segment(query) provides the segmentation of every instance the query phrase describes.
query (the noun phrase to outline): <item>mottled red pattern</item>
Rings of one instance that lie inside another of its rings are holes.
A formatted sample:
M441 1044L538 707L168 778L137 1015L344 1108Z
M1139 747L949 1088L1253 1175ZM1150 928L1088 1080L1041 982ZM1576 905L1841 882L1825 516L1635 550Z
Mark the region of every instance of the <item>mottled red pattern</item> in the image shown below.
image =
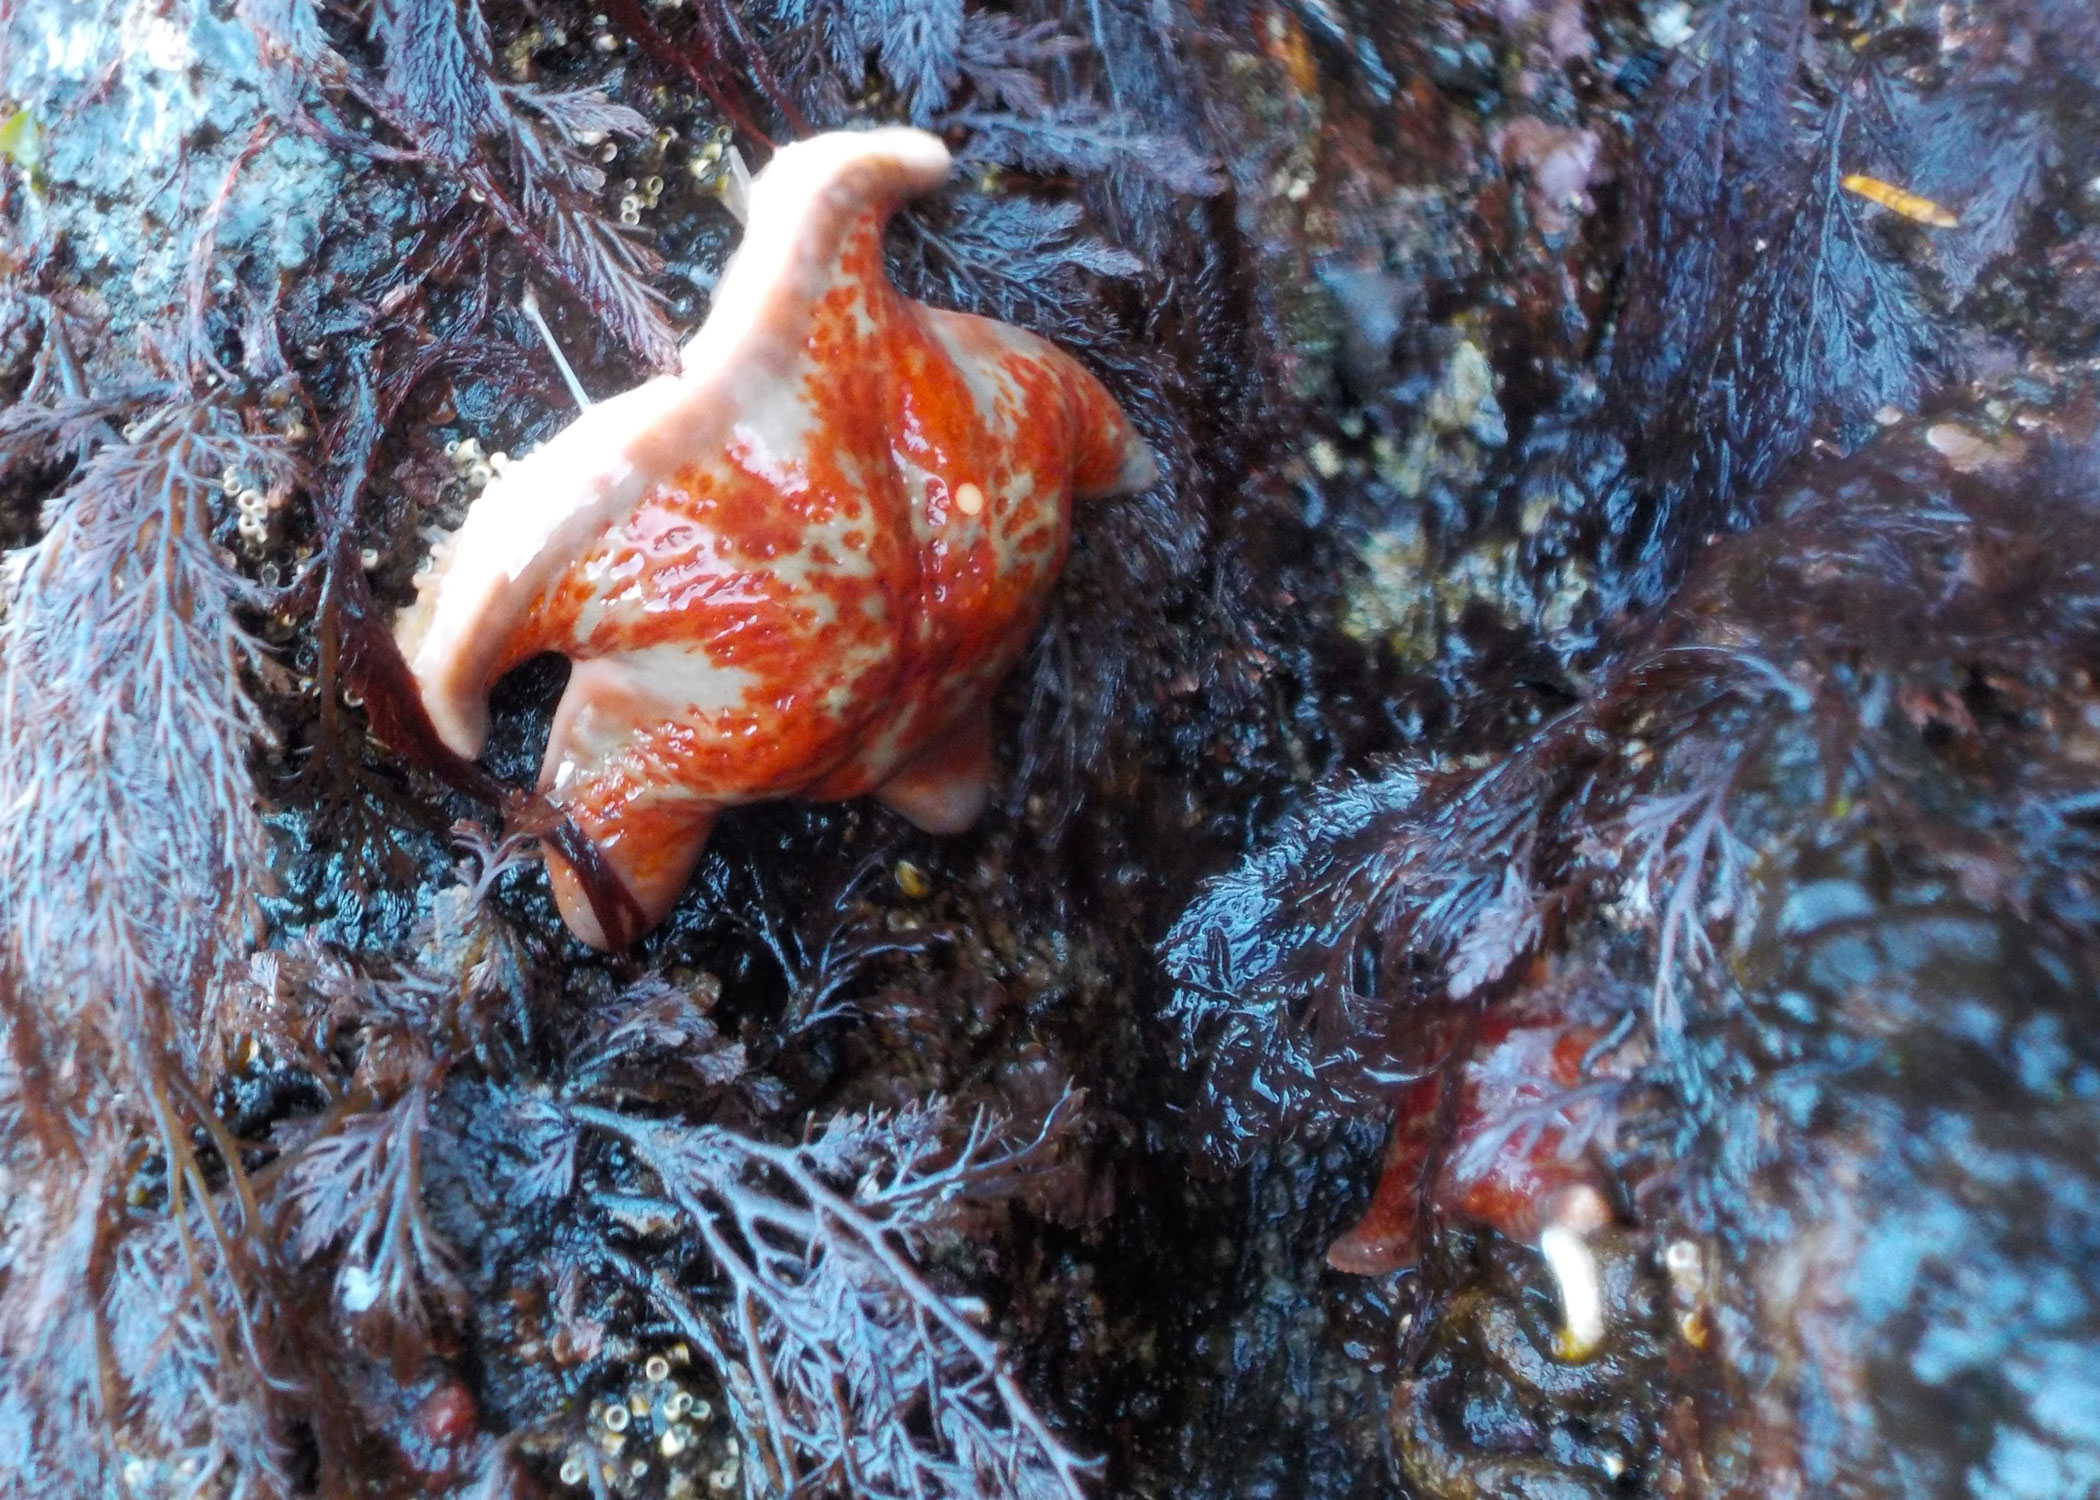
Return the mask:
M875 792L921 824L945 832L974 818L990 767L986 701L1024 648L1066 554L1072 497L1108 494L1150 480L1150 457L1102 386L1064 353L1016 329L911 303L886 281L880 239L895 198L873 192L893 180L848 160L809 209L815 226L793 243L821 264L788 264L737 351L736 377L700 415L729 412L686 452L653 434L638 500L545 575L528 607L484 612L503 632L488 660L487 680L541 651L560 651L580 664L550 744L542 785L595 841L653 921L675 901L721 806L788 794L830 799ZM587 941L599 939L571 872L554 867L565 918ZM416 664L428 700L469 648L448 646L442 662L427 648ZM869 195L828 235L822 222L858 189ZM750 268L718 295L753 296Z
M1493 1014L1484 1019L1467 1061L1456 1069L1440 1069L1399 1092L1393 1129L1378 1183L1362 1220L1330 1246L1327 1259L1336 1269L1359 1274L1382 1274L1414 1263L1423 1208L1490 1227L1521 1241L1534 1241L1568 1193L1597 1185L1598 1173L1585 1158L1565 1151L1567 1124L1549 1115L1536 1131L1510 1131L1511 1116L1565 1097L1584 1080L1583 1060L1604 1034L1600 1028L1558 1020L1517 1021ZM1440 1160L1435 1153L1441 1126L1450 1132Z

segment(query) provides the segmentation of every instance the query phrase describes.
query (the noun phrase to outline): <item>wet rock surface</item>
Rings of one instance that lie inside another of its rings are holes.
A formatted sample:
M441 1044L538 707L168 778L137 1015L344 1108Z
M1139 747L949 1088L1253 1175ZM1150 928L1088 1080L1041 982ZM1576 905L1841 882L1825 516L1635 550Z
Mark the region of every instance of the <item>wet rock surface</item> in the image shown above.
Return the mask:
M29 0L0 25L0 535L16 553L1 620L0 799L22 829L0 856L6 1030L0 1433L31 1494L1156 1495L2077 1495L2100 1481L2100 1204L2090 800L2095 734L2100 117L2090 16L2069 0L1964 5L1295 3L466 5L100 7ZM753 806L730 815L666 928L612 960L564 937L531 845L565 836L525 799L563 673L542 660L501 685L485 774L444 760L419 730L385 631L436 526L573 408L522 309L529 288L589 391L634 384L700 319L735 232L726 160L817 129L896 119L941 130L965 164L955 187L892 231L892 273L912 295L1031 326L1089 363L1162 455L1163 485L1083 515L1052 619L999 704L1002 780L977 831L934 840L867 804Z

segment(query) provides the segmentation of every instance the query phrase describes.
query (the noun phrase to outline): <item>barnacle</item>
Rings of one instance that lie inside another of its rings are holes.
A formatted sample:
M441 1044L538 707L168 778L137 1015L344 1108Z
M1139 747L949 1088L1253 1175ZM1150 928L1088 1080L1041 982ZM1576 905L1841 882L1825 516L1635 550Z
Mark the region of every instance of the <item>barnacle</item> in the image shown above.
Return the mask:
M576 662L541 769L541 790L589 834L652 924L675 902L721 807L790 793L830 800L870 793L929 831L960 831L983 807L990 768L989 696L1023 650L1066 553L1070 500L1135 491L1152 483L1157 465L1106 391L1072 359L1030 334L985 319L929 309L898 294L881 266L881 229L896 204L945 180L949 153L929 134L897 129L819 137L783 150L752 187L749 233L717 290L714 315L684 349L683 369L594 407L533 455L498 473L439 552L397 634L436 730L462 756L481 751L491 682L527 657L554 649ZM608 941L570 866L549 861L565 921L587 943Z

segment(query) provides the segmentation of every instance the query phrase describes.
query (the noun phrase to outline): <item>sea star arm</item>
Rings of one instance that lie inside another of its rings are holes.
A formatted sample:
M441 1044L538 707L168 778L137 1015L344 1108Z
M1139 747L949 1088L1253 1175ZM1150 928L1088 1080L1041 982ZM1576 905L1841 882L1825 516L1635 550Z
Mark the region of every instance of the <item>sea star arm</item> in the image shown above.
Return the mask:
M974 824L988 800L992 766L992 735L989 706L980 702L962 721L928 745L874 792L878 800L920 828L937 835L963 832Z

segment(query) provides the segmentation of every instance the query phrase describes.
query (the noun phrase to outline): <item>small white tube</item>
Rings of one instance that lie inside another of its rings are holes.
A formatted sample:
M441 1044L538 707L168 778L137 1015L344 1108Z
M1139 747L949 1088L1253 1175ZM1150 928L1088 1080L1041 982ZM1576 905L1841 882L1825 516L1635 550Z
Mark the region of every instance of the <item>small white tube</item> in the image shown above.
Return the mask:
M1551 1225L1541 1233L1538 1246L1556 1283L1562 1310L1562 1323L1557 1342L1556 1354L1567 1362L1581 1362L1593 1356L1604 1340L1605 1324L1600 1275L1594 1255L1581 1235L1565 1225Z
M562 352L541 312L536 294L531 286L527 283L520 300L520 309L540 334L580 410L588 410L593 404Z

